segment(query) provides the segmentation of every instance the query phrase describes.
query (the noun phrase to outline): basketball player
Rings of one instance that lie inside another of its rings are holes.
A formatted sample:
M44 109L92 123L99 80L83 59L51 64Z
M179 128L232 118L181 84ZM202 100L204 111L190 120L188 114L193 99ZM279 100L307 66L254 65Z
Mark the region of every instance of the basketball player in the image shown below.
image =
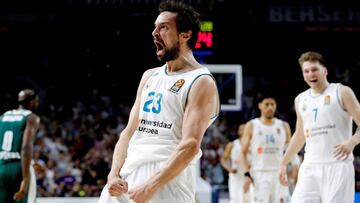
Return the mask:
M145 71L139 85L135 102L131 110L129 121L125 129L121 132L120 137L115 147L111 170L108 176L108 180L99 199L100 203L134 202L139 203L147 202L152 203L166 202L177 203L195 203L195 185L196 163L201 155L200 145L205 131L217 116L219 112L219 99L215 81L206 67L199 64L194 57L192 51L196 42L199 29L199 15L193 8L178 1L168 1L160 3L159 8L160 13L155 22L155 27L152 33L156 49L157 58L166 64L160 67Z
M301 68L304 80L310 88L299 94L295 99L295 107L297 116L296 129L288 148L281 162L279 173L279 177L282 184L287 185L285 166L294 155L301 150L306 142L305 149L304 159L300 167L298 180L292 198L292 203L354 203L354 182L353 149L360 141L360 132L358 129L352 137L352 117L358 126L360 125L360 105L352 89L339 83L329 83L327 79L328 71L323 57L320 53L314 52L305 52L299 58L299 64Z
M289 125L287 122L274 117L276 111L277 105L274 97L269 95L263 95L259 100L258 107L261 113L260 117L253 119L246 123L244 134L242 141L243 145L243 157L247 157L249 152L251 155L251 162L245 164L244 169L247 171L244 175L246 176L244 186L245 193L249 190L250 184L252 181L254 186L251 196L251 202L255 203L259 202L264 203L270 203L287 202L290 198L290 192L288 186L282 186L277 178L277 173L279 169L279 165L286 146L290 140L291 133Z
M0 198L0 202L9 203L13 202L30 203L34 203L36 196L36 184L34 168L31 167L33 143L34 137L39 127L40 119L32 110L38 107L39 103L38 97L33 90L27 89L20 91L18 98L19 105L17 109L6 111L0 118Z
M239 155L242 151L242 146L240 140L244 132L245 124L241 124L238 129L238 133L239 137L233 141L228 143L225 148L224 152L220 160L223 167L229 174L228 184L229 188L229 203L249 203L249 195L243 191L244 179L245 179L244 175L244 171L241 166L238 162ZM230 160L230 165L229 163Z

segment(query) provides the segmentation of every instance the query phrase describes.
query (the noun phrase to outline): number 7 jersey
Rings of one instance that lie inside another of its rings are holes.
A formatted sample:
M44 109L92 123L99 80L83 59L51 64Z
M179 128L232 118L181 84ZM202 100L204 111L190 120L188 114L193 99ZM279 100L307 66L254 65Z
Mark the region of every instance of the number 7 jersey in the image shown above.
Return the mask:
M346 140L351 138L352 134L352 117L345 111L341 102L341 83L331 83L324 91L322 94L315 96L311 95L311 90L309 89L303 92L299 96L298 110L303 122L303 130L306 141L304 158L304 162L311 163L328 163L337 161L334 157L334 146L343 142ZM353 160L353 153L346 159Z

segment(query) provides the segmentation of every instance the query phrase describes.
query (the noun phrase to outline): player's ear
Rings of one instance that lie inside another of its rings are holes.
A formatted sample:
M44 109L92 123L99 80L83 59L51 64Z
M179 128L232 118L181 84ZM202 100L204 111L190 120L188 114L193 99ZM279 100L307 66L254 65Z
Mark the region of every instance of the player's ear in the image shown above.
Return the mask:
M190 39L192 35L192 31L187 31L189 32L182 32L180 35L181 39L185 40L186 41Z
M328 75L328 71L326 67L325 66L324 71L325 75Z

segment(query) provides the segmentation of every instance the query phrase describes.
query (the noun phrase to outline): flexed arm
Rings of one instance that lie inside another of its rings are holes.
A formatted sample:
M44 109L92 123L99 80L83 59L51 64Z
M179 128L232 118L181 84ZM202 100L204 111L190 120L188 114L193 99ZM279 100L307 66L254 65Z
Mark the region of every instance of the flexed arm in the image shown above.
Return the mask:
M359 129L360 123L360 105L354 93L350 87L346 86L342 86L341 89L341 94L342 102L346 111L349 113L357 125L357 129L351 139L347 140L346 141L335 146L334 147L334 154L335 158L340 159L345 159L352 153L354 149L360 142L360 127Z
M213 78L206 76L202 76L196 80L191 89L188 97L188 101L185 110L183 121L182 134L182 138L175 150L170 156L162 169L156 173L147 181L143 184L129 191L130 198L137 202L147 202L157 190L177 176L188 166L200 149L200 145L204 134L209 124L210 119L212 115L214 104L214 98L217 98L217 88Z
M153 71L152 69L146 71L143 75L138 88L135 101L133 106L130 112L129 119L128 123L124 130L122 131L114 149L111 169L108 175L108 179L107 181L109 193L112 196L118 196L127 191L128 189L127 184L120 176L120 171L125 161L127 155L127 151L130 139L135 131L139 124L139 108L140 104L141 92L145 83Z

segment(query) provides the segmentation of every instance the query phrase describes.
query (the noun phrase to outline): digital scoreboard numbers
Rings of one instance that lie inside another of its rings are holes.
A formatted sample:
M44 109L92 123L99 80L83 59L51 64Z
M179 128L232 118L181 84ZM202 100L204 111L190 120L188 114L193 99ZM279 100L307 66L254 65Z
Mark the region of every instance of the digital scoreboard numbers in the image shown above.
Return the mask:
M213 54L213 49L212 51L213 43L213 26L214 26L212 21L204 21L201 23L201 27L199 32L198 33L198 38L195 46L194 55L197 56L197 57L201 64L203 62L205 57L214 55Z
M195 49L210 49L212 48L213 36L213 32L212 34L213 28L213 22L211 21L203 21L201 25L200 31L198 34L198 39L196 44Z

